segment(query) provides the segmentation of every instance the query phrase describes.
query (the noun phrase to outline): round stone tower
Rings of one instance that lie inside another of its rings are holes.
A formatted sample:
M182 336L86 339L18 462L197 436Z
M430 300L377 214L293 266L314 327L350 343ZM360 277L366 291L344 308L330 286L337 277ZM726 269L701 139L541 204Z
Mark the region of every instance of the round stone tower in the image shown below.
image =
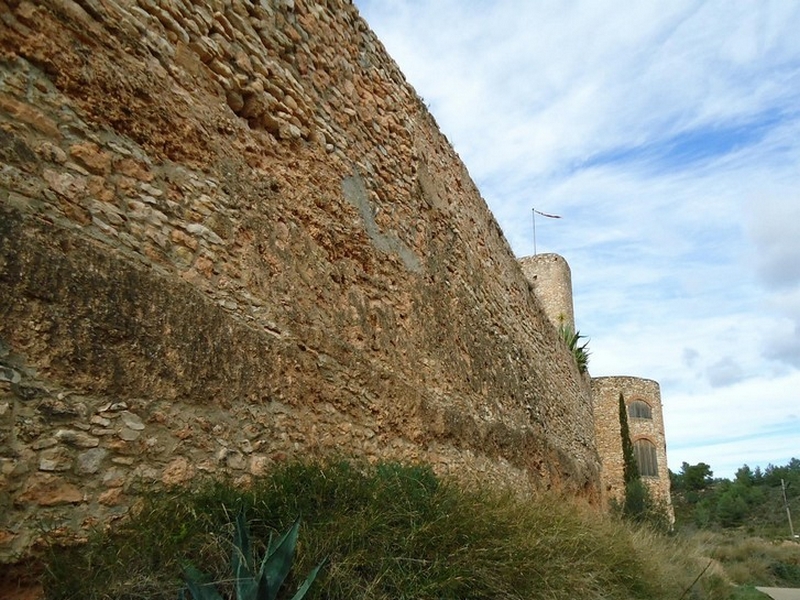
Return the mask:
M625 403L631 439L642 479L648 486L655 499L665 503L671 514L670 487L660 388L656 381L642 378L625 376L592 377L592 394L595 424L596 443L601 462L601 480L605 500L622 500L624 496L623 459L619 411L619 398L621 393Z
M526 278L534 287L534 292L541 303L550 322L557 328L564 325L574 332L575 327L570 266L562 256L552 253L546 253L521 258L519 262Z

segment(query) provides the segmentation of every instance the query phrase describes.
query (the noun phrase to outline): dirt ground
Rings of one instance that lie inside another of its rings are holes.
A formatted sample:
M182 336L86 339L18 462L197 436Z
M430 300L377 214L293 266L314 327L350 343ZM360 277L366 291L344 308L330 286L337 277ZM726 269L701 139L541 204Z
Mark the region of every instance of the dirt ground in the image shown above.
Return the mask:
M0 565L0 597L4 600L39 600L44 598L44 591L40 582L43 566L39 563L32 560L11 565Z

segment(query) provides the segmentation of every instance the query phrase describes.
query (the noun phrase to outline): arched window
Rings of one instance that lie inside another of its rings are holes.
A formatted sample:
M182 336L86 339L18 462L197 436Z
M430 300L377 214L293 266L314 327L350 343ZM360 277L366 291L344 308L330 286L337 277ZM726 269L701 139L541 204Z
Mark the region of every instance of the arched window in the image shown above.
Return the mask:
M652 408L646 403L639 400L634 400L628 404L628 414L630 418L652 419Z
M657 453L655 445L650 441L646 439L640 439L633 442L634 452L639 472L641 476L647 476L658 477L658 472Z

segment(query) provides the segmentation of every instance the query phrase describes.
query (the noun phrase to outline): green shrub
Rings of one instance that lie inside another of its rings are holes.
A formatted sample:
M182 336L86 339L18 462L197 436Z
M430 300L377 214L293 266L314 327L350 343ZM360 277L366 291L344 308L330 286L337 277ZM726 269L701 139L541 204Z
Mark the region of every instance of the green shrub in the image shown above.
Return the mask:
M723 527L733 527L741 524L748 511L747 503L743 496L738 493L735 489L730 489L721 495L717 503L716 510L717 519Z
M789 587L800 587L800 565L795 563L791 563L779 561L775 561L770 564L770 570L780 584ZM800 560L800 547L798 550L798 560Z

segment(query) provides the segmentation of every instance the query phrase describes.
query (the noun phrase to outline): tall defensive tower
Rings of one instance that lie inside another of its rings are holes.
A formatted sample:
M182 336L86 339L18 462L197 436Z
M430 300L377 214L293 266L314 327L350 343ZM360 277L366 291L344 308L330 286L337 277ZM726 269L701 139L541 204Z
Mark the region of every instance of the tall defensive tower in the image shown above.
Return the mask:
M622 442L620 433L619 398L621 393L626 407L629 429L640 474L655 498L668 506L671 514L670 485L667 460L660 387L656 381L642 378L625 376L592 377L592 392L595 421L596 444L601 461L601 482L606 500L622 500L624 493Z
M535 294L540 301L548 318L557 329L563 324L574 331L575 325L572 292L571 273L568 263L562 256L552 253L546 253L521 258L519 262L526 278L533 285Z

